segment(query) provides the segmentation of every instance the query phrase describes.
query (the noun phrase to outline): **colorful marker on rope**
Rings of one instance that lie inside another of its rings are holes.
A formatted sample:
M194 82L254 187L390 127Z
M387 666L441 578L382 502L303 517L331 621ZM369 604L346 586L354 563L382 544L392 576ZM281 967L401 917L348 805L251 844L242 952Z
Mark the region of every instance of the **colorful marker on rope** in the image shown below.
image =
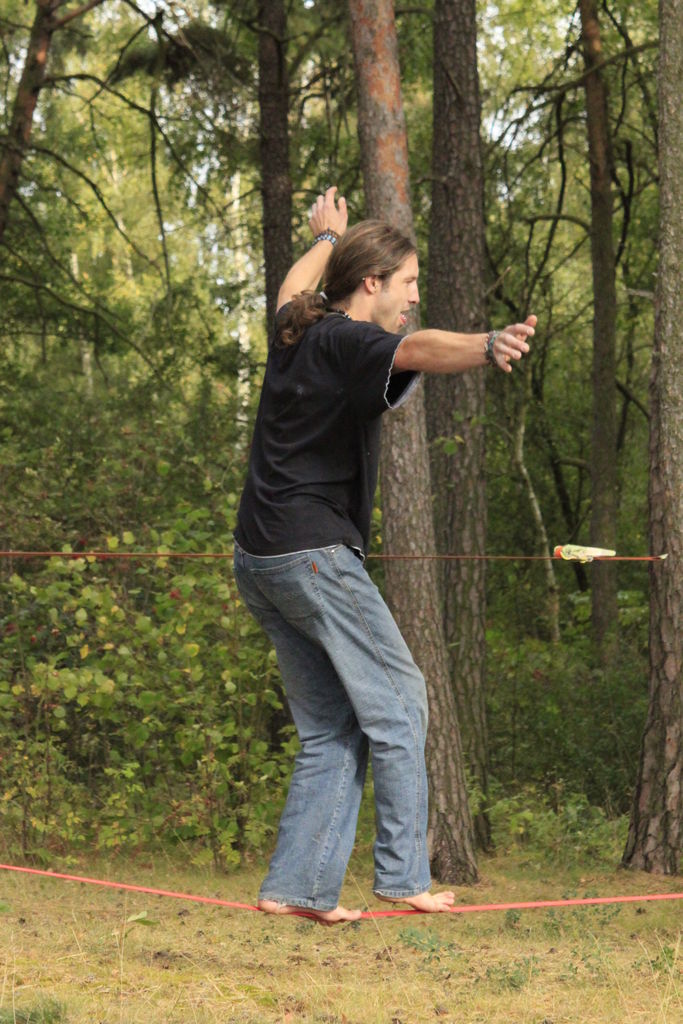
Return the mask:
M553 553L554 557L569 560L579 561L583 563L590 562L597 558L608 558L617 555L615 550L596 547L590 547L572 544L565 544L556 546Z
M591 562L596 559L608 559L613 558L618 561L662 561L668 558L667 554L629 557L616 557L616 550L573 544L565 544L555 546L552 557L583 562Z

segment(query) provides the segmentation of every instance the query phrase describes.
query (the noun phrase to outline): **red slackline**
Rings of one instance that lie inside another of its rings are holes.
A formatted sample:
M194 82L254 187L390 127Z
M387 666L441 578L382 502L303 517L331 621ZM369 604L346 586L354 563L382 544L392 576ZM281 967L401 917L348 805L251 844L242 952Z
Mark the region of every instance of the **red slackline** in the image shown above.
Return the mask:
M628 895L617 896L573 898L568 899L453 906L449 909L449 913L467 913L489 911L503 911L611 904L620 904L650 901L683 900L683 893L667 893L662 894ZM255 905L125 883L4 864L0 864L0 869L45 877L78 882L105 887L166 897L241 910L260 911ZM363 911L361 919L407 916L428 913L424 911L409 909ZM302 909L289 916L299 916L317 919L315 914Z

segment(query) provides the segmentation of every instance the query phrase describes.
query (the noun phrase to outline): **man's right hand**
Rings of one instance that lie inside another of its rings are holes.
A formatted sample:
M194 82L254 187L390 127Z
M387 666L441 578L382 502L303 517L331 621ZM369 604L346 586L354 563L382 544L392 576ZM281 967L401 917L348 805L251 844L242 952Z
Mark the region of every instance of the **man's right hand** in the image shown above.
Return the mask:
M335 203L336 186L331 186L324 194L319 195L310 210L309 221L309 226L314 237L329 228L341 236L347 228L348 214L345 197L341 197Z
M277 308L278 310L298 294L316 289L324 272L326 262L332 251L332 241L321 242L311 246L289 271L278 293ZM309 224L314 237L329 229L341 236L346 229L348 218L345 198L340 198L335 202L336 185L328 188L324 196L320 194L310 210Z

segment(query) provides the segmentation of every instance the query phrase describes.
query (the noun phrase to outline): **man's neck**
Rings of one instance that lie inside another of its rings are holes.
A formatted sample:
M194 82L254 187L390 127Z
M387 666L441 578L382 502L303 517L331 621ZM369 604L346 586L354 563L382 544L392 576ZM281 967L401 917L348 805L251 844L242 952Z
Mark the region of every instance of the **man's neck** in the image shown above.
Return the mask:
M346 312L351 319L366 322L372 322L372 317L373 297L363 293L355 292L346 302L339 305L339 308Z

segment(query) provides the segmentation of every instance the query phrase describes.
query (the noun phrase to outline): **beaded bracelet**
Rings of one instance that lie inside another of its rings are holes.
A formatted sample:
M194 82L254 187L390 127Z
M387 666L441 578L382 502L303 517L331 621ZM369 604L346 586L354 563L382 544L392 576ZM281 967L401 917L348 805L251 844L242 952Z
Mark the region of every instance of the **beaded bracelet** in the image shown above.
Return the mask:
M314 245L323 240L329 241L334 246L339 238L339 234L332 229L326 228L323 232L319 233L314 239L312 245Z
M493 347L496 339L501 332L494 330L488 333L486 338L484 350L485 359L487 364L492 366L497 367L498 365L494 352Z

